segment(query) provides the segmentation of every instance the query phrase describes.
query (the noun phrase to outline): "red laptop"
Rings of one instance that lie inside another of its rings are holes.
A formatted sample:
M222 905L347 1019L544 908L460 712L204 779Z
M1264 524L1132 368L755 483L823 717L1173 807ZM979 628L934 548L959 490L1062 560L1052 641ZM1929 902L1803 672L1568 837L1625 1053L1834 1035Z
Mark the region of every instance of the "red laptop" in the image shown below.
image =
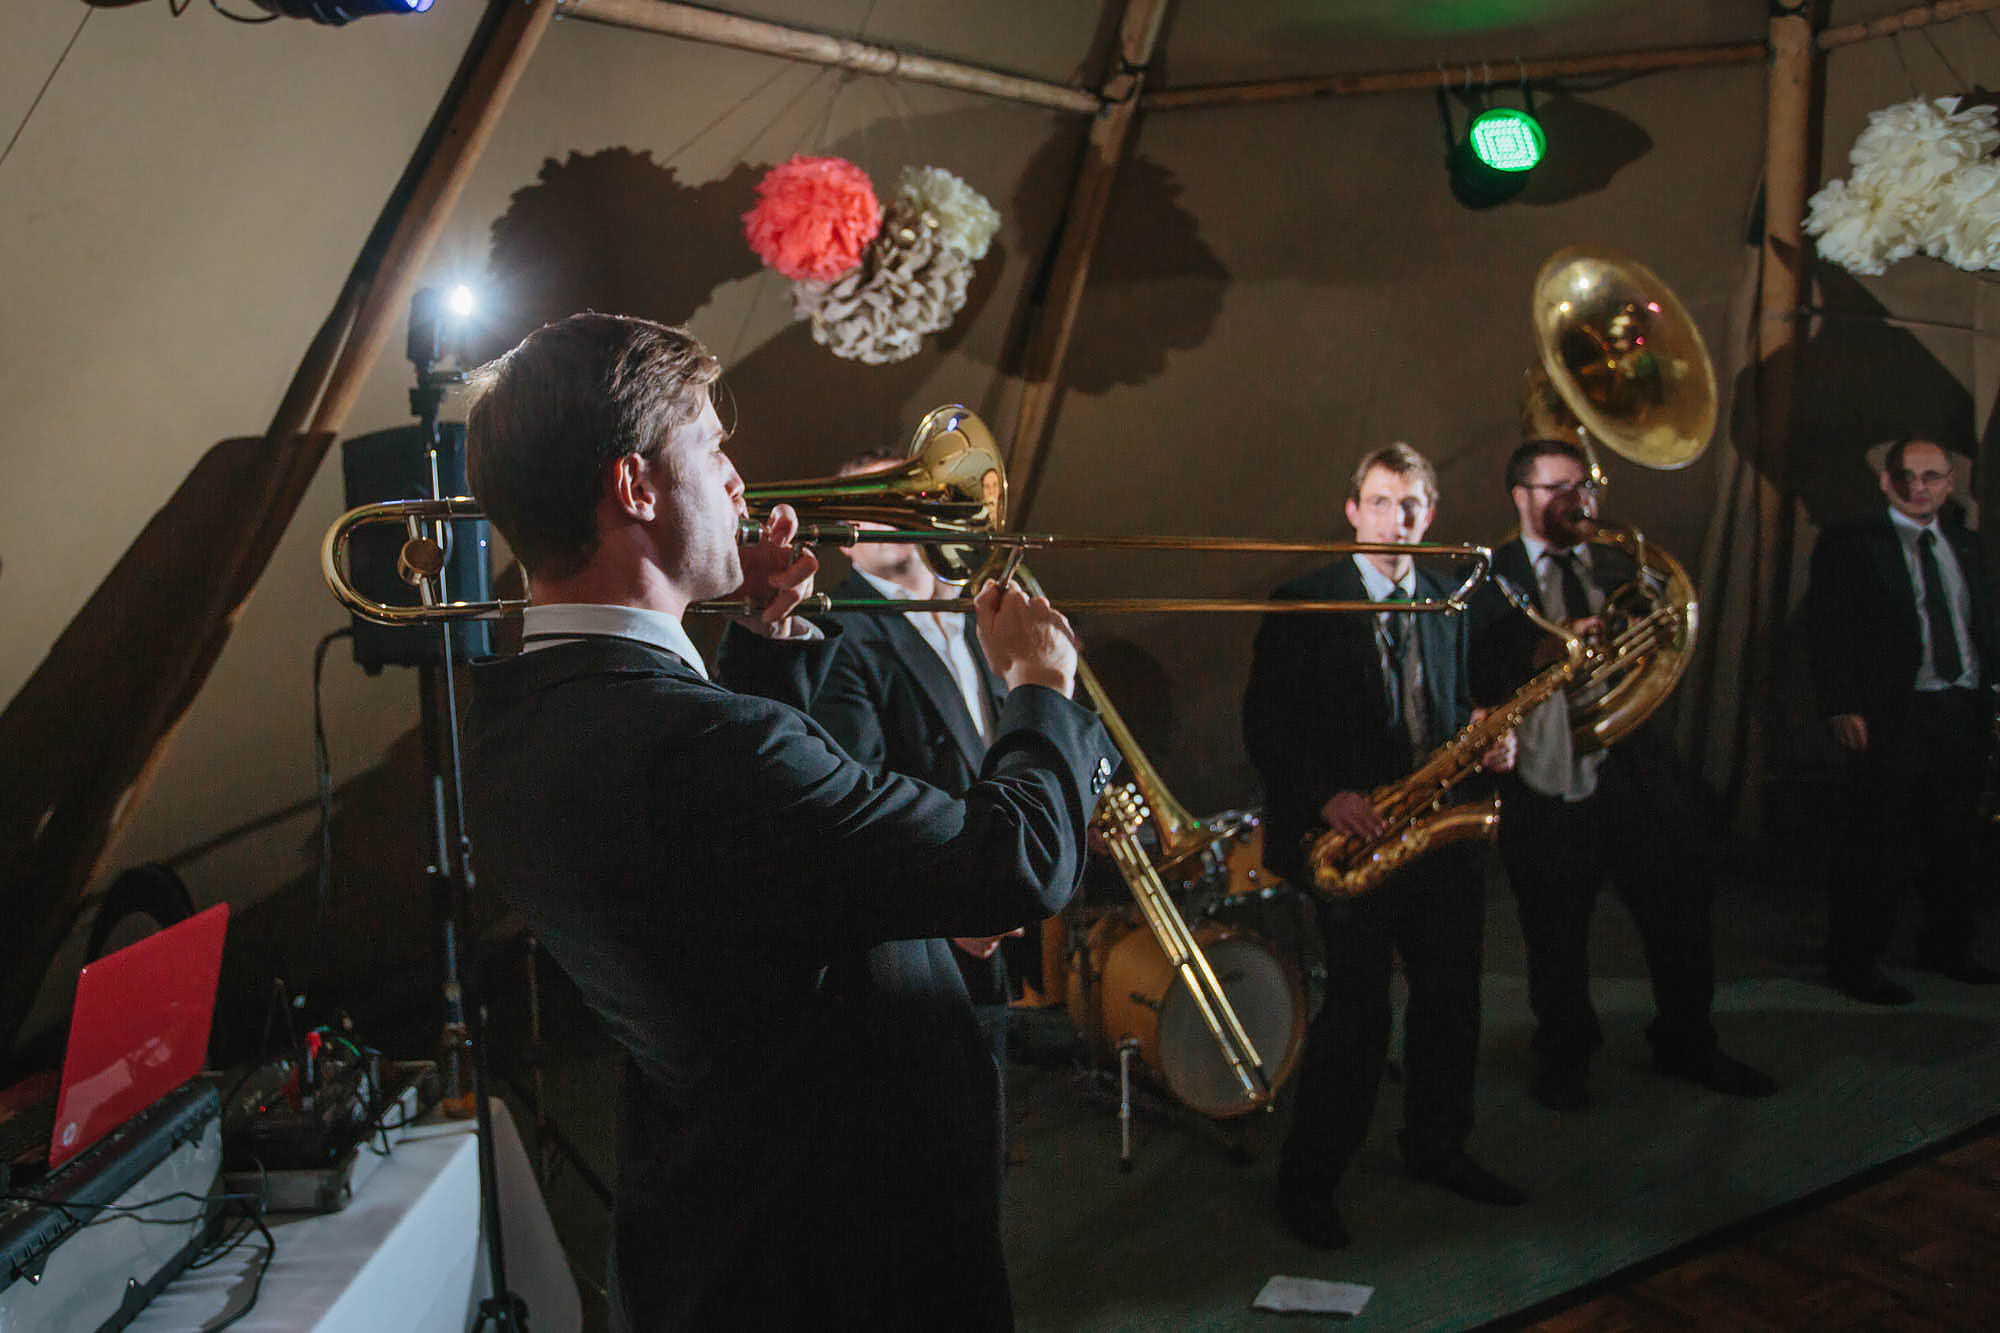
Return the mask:
M217 990L228 908L221 903L86 965L79 974L65 1057L47 1145L47 1170L61 1166L196 1075L204 1065Z

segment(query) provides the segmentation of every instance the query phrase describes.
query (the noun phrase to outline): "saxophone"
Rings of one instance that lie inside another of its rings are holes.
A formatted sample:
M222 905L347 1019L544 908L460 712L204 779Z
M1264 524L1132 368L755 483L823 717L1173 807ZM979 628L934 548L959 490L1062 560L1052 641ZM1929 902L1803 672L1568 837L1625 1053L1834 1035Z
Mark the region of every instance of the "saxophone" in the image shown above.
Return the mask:
M1315 888L1326 898L1350 898L1374 889L1387 876L1437 846L1496 836L1500 814L1499 797L1447 808L1443 799L1457 784L1480 770L1483 755L1536 706L1553 697L1588 669L1598 652L1584 640L1535 614L1534 618L1564 641L1565 657L1537 674L1512 697L1462 729L1409 776L1375 789L1369 800L1388 825L1380 834L1367 839L1331 830L1314 838L1307 854Z

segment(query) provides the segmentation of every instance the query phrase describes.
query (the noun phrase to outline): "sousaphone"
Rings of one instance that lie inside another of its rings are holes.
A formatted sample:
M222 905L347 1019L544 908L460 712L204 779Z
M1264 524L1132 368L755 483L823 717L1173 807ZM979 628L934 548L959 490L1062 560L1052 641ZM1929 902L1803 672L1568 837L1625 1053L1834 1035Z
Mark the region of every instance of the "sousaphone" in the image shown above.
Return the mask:
M1524 437L1575 441L1584 452L1592 481L1601 489L1606 485L1595 443L1649 469L1672 470L1687 467L1707 448L1716 425L1718 397L1713 366L1698 328L1671 290L1644 265L1608 249L1579 246L1560 250L1543 263L1533 286L1532 317L1540 360L1528 372L1520 410ZM1607 597L1604 611L1611 635L1569 690L1574 741L1578 754L1610 746L1636 728L1664 701L1682 676L1695 647L1700 603L1681 562L1635 528L1584 515L1578 525L1592 544L1618 548L1632 560L1636 576Z

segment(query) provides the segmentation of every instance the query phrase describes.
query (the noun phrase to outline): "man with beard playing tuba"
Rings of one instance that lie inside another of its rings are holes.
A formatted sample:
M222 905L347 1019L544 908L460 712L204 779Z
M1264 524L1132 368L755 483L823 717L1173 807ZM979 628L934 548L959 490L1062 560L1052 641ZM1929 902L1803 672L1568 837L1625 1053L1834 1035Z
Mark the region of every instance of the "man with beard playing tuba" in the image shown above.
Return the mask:
M1550 1109L1579 1110L1588 1104L1587 1064L1603 1039L1589 992L1588 937L1597 894L1607 876L1631 913L1646 956L1657 1014L1647 1033L1657 1070L1733 1096L1760 1097L1777 1090L1771 1077L1721 1052L1710 1016L1715 986L1710 917L1713 845L1689 776L1665 741L1643 728L1609 750L1586 751L1574 741L1570 700L1560 693L1528 715L1520 729L1518 763L1503 780L1499 852L1517 901L1526 953L1538 1065L1531 1092ZM1602 637L1606 596L1637 573L1625 551L1588 541L1596 495L1584 452L1572 442L1542 439L1521 444L1507 462L1506 482L1519 519L1520 536L1495 550L1492 579L1475 593L1470 613L1472 690L1482 703L1503 700L1559 652L1561 644L1515 606L1495 583L1539 607L1541 615L1587 637Z
M1407 980L1404 1123L1398 1142L1410 1174L1476 1201L1504 1206L1525 1203L1526 1194L1473 1161L1463 1146L1473 1126L1484 922L1483 847L1460 843L1436 849L1392 873L1372 892L1341 901L1317 900L1328 982L1324 1002L1309 1031L1297 1071L1294 1121L1278 1166L1278 1207L1287 1229L1307 1244L1332 1250L1350 1243L1334 1199L1339 1178L1365 1139L1389 1052L1392 966L1400 955ZM1303 840L1323 827L1371 838L1384 826L1367 793L1404 775L1467 722L1464 618L1386 610L1374 615L1266 615L1258 633L1244 705L1245 744L1265 784L1269 868L1289 883L1311 884ZM1366 455L1354 472L1344 512L1360 542L1420 543L1437 512L1436 472L1427 457L1399 442ZM1278 588L1279 599L1440 600L1445 591L1407 555L1355 554ZM1506 768L1513 755L1511 734L1485 756L1488 768Z

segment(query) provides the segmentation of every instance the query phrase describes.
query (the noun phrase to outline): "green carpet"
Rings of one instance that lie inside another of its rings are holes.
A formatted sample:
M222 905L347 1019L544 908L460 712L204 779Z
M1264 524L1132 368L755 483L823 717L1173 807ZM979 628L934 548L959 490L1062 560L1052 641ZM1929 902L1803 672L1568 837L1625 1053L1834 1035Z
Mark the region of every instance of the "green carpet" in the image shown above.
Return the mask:
M1605 895L1592 944L1606 1045L1592 1066L1590 1109L1558 1115L1528 1098L1530 1024L1512 899L1502 887L1491 894L1478 1128L1468 1146L1481 1162L1533 1195L1524 1208L1476 1205L1405 1177L1394 1149L1402 1086L1385 1083L1370 1140L1343 1183L1340 1209L1356 1244L1332 1254L1299 1245L1278 1224L1271 1206L1276 1145L1289 1122L1289 1105L1253 1118L1247 1163L1205 1123L1142 1116L1132 1172L1120 1173L1117 1112L1107 1082L1067 1067L1014 1067L1010 1081L1016 1131L1028 1155L1009 1175L1008 1238L1019 1322L1024 1331L1314 1327L1340 1322L1379 1330L1468 1328L1524 1310L1932 1143L2000 1113L2000 987L1973 988L1897 965L1908 949L1892 950L1887 973L1918 993L1918 1004L1897 1010L1860 1006L1820 984L1812 955L1819 933L1816 897L1737 883L1719 900L1717 1024L1725 1050L1775 1075L1781 1091L1759 1102L1726 1098L1653 1073L1643 1031L1651 1016L1651 997L1623 907ZM1253 1312L1250 1302L1268 1277L1279 1273L1373 1285L1376 1296L1354 1321ZM1991 928L1983 952L2000 960Z

